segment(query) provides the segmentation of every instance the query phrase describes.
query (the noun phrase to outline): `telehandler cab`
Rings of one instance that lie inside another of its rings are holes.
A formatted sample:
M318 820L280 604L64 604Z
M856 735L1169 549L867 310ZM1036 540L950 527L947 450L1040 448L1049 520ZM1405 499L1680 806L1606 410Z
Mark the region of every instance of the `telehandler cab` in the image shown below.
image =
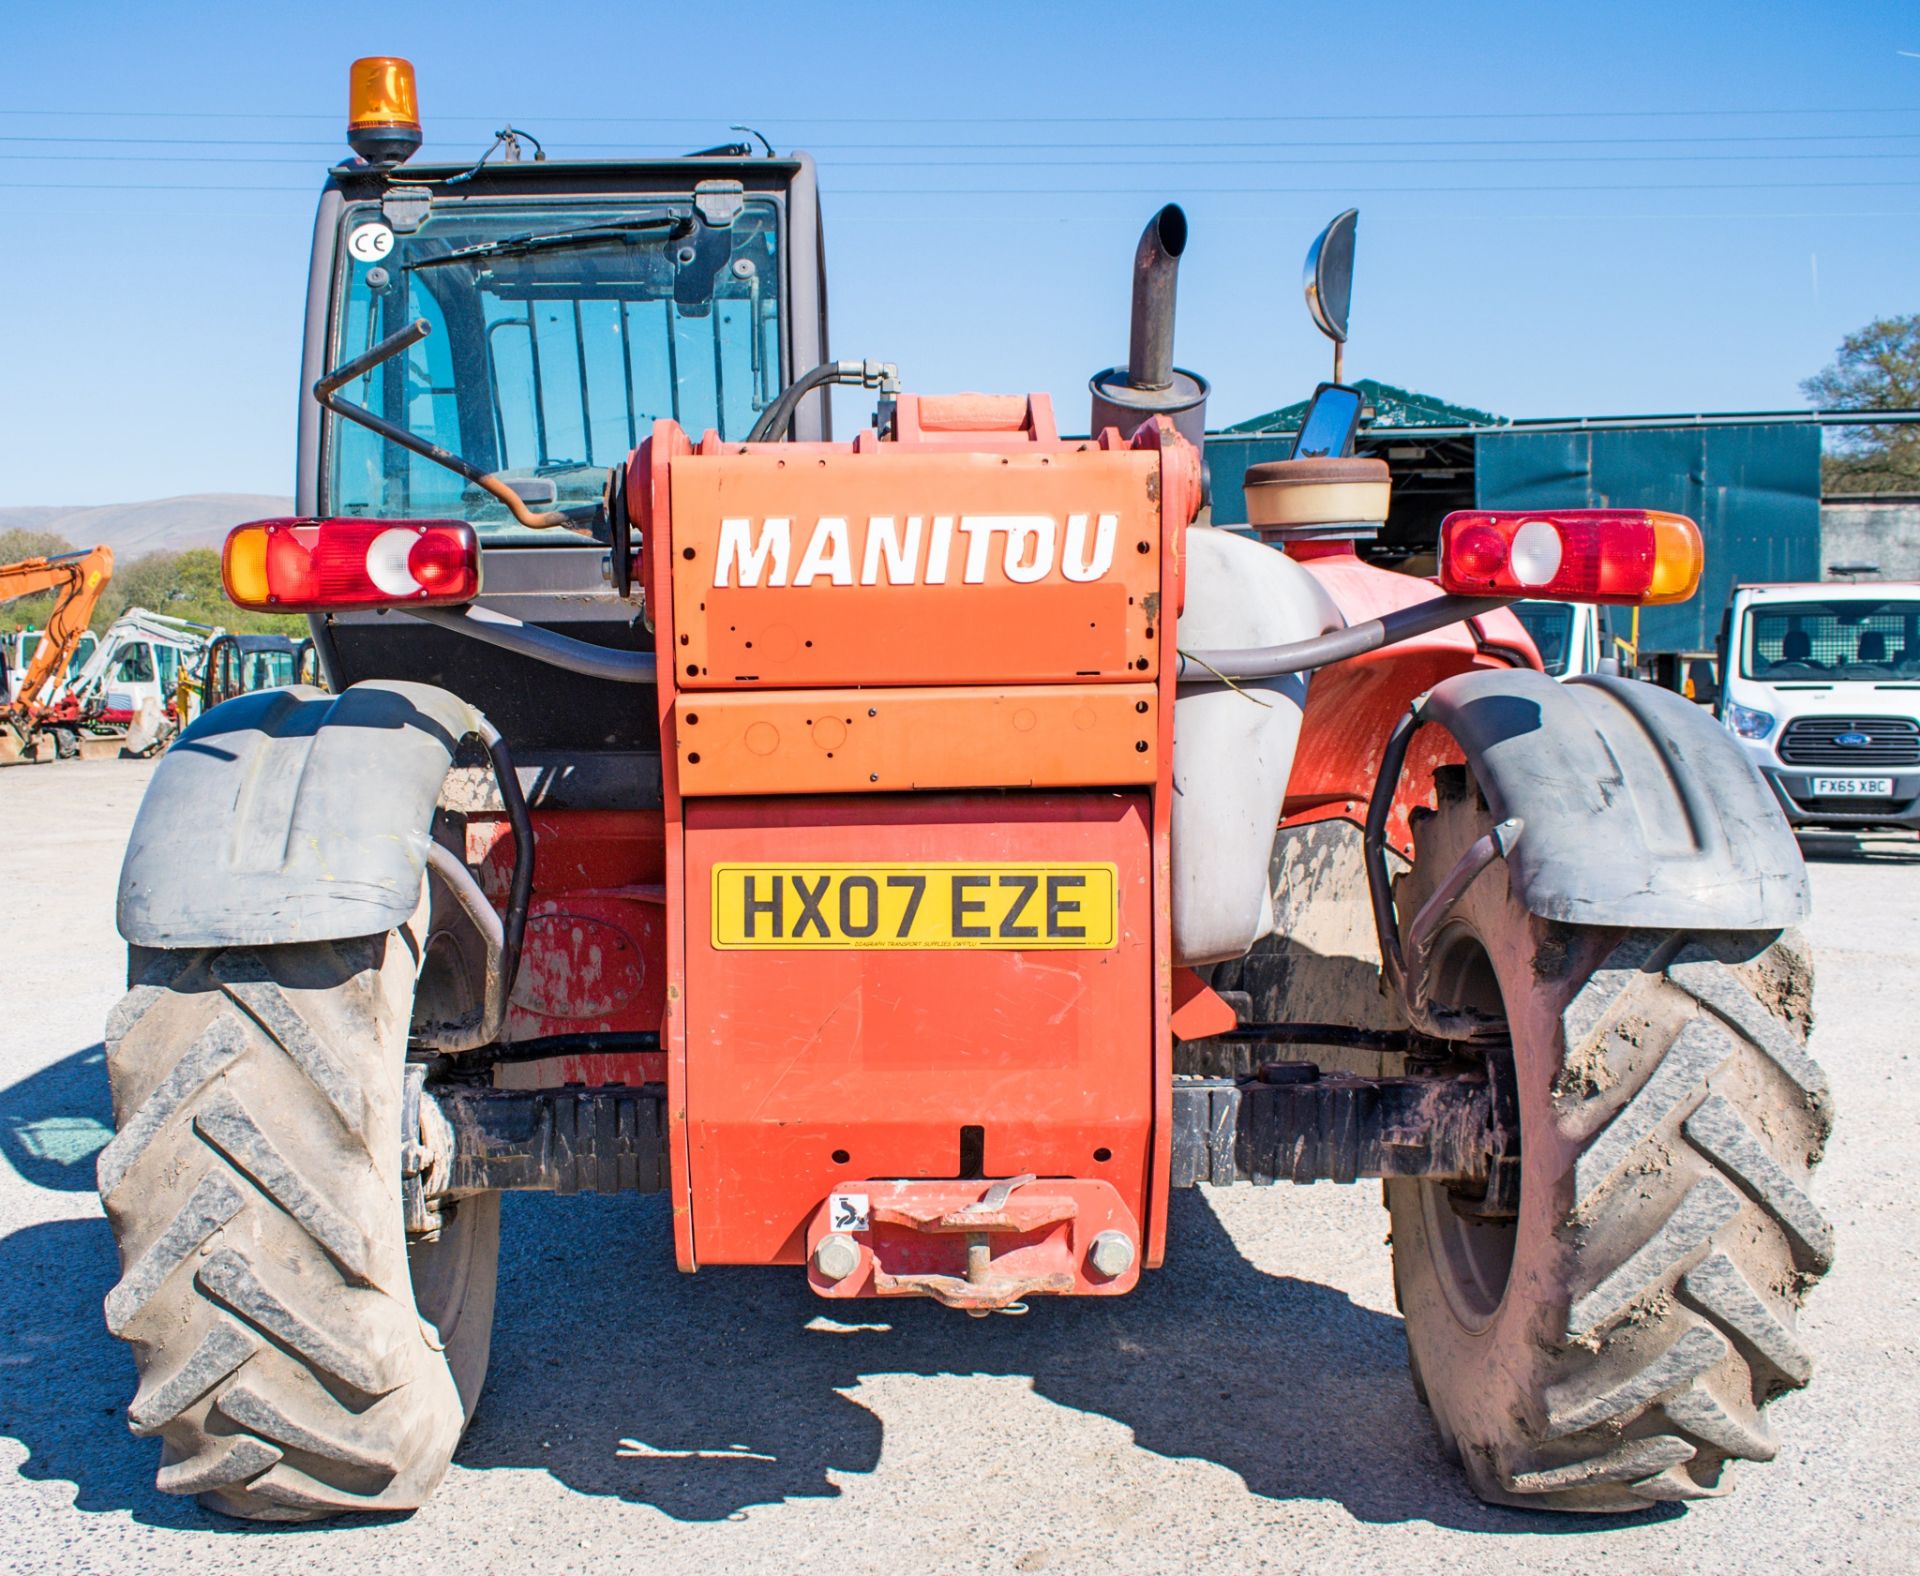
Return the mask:
M328 685L243 694L198 718L160 765L135 823L118 894L131 986L106 1031L117 1128L98 1171L124 1267L105 1312L139 1362L132 1428L163 1440L159 1485L240 1517L287 1519L417 1507L445 1474L487 1370L503 1191L667 1191L678 1266L779 1265L829 1300L925 1297L978 1316L1056 1296L1121 1297L1164 1260L1170 1188L1381 1178L1415 1386L1478 1494L1538 1509L1619 1511L1722 1493L1727 1463L1774 1454L1764 1403L1809 1377L1795 1311L1833 1249L1806 1185L1829 1128L1827 1087L1807 1053L1806 876L1779 808L1721 727L1673 694L1610 677L1556 685L1504 603L1527 596L1633 605L1692 595L1702 549L1689 521L1635 510L1452 516L1438 586L1366 560L1387 505L1386 466L1351 456L1352 391L1329 384L1304 453L1249 475L1250 532L1202 524L1205 381L1171 361L1181 210L1159 212L1139 243L1130 363L1094 378L1093 435L1063 438L1046 396L909 394L889 362L829 360L814 166L738 148L649 163L539 159L422 166L409 66L356 63L352 160L329 173L314 230L295 517L239 527L225 546L226 585L239 605L306 612ZM1315 244L1309 294L1322 328L1344 340L1354 215ZM846 442L829 435L828 387L874 389L875 423Z

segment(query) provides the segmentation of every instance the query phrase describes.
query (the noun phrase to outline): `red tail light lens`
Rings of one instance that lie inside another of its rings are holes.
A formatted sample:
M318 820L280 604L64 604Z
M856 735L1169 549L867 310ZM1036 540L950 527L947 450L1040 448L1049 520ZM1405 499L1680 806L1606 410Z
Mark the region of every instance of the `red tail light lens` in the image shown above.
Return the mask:
M1449 514L1441 528L1441 585L1456 594L1534 597L1604 603L1649 605L1685 601L1695 593L1705 563L1699 528L1684 516L1643 510L1570 510L1566 511L1472 511Z
M244 524L230 532L223 551L222 576L230 599L243 608L291 613L465 603L478 595L481 583L479 545L471 526L459 521L327 520L277 519Z

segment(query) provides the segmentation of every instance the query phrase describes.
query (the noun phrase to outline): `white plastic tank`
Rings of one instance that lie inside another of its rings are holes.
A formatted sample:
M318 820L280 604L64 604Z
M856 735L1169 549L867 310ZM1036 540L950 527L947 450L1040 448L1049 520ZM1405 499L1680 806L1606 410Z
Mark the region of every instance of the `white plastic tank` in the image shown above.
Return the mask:
M1271 852L1299 737L1309 678L1306 674L1230 683L1202 675L1180 684L1175 715L1171 833L1173 950L1175 964L1192 965L1240 957L1275 927L1268 880ZM1219 529L1195 526L1187 532L1186 598L1178 626L1178 645L1184 652L1282 645L1343 627L1343 618L1315 579L1275 547Z

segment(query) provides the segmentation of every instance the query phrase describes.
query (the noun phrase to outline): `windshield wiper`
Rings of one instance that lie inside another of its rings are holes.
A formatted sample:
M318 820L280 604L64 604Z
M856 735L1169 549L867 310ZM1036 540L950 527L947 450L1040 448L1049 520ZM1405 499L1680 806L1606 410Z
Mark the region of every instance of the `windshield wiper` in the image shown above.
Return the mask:
M529 233L480 243L403 264L403 271L413 271L484 258L522 255L540 251L597 244L613 241L636 241L666 233L670 239L690 233L694 225L691 213L685 210L664 210L620 220L545 233Z

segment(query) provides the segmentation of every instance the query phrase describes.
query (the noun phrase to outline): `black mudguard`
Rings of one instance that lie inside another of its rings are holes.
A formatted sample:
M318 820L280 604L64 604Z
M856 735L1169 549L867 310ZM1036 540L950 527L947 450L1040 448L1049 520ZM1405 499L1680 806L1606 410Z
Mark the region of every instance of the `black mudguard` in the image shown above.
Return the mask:
M1583 677L1563 685L1532 669L1463 673L1436 684L1420 710L1422 720L1445 728L1461 745L1495 817L1524 823L1508 858L1512 885L1530 912L1545 918L1580 925L1693 929L1774 930L1803 921L1810 907L1806 869L1790 827L1762 777L1709 713L1669 690L1617 677Z
M383 932L405 922L419 906L434 805L461 739L476 731L482 719L466 702L432 686L376 680L331 695L303 686L253 693L217 706L192 723L161 762L136 817L120 878L117 909L119 931L130 944L159 948L274 944L334 940Z

